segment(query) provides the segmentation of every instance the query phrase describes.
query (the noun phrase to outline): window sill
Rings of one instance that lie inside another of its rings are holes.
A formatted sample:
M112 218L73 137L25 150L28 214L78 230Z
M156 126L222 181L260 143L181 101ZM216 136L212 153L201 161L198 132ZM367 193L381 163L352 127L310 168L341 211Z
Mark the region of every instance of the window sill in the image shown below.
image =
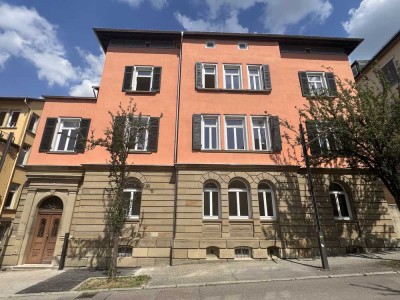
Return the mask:
M277 219L275 216L274 218L260 217L260 222L263 223L272 222L276 222L277 220Z
M229 217L229 221L232 222L253 222L253 219L252 218L240 217Z
M16 129L18 128L16 127L12 127L2 126L4 127L0 127L0 129L17 130Z
M129 149L128 154L150 154L154 152L148 151L134 150L130 150Z
M29 130L27 130L27 133L31 134L35 136L36 134L37 133Z
M200 152L211 153L247 153L264 154L271 154L276 153L278 152L264 150L260 151L261 150L213 150L204 149L200 150L196 150Z
M144 91L128 90L124 90L122 91L126 93L127 94L139 94L150 95L154 95L160 92L158 91Z
M126 220L126 222L139 222L139 217L138 216L136 217L128 217Z
M49 154L55 154L70 155L75 155L79 153L75 151L48 151L44 153Z
M341 223L349 223L354 222L354 220L350 218L334 218L336 222Z
M227 93L231 93L258 94L270 94L271 92L271 90L258 90L240 89L232 89L214 88L197 88L195 89L199 92L208 92Z
M214 222L218 222L219 223L223 221L219 218L214 218L216 219L212 218L204 218L203 216L203 222L208 223Z

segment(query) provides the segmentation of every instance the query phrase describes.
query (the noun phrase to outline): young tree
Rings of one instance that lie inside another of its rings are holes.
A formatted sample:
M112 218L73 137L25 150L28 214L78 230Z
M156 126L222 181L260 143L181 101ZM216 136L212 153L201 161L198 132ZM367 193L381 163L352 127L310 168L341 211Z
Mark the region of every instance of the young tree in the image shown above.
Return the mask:
M146 132L148 129L147 119L142 118L141 114L136 114L136 105L132 103L132 98L125 109L120 103L117 113L109 112L111 119L110 123L104 132L104 137L99 138L95 138L93 130L87 146L90 150L100 146L108 152L109 156L107 161L109 165L109 179L108 198L107 221L109 225L110 242L108 245L111 249L111 260L108 266L108 274L110 279L115 280L117 273L118 250L119 242L130 208L130 199L124 196L124 190L130 182L129 174L130 164L128 161L128 155L130 150L135 148L136 145L143 145L146 137Z
M317 165L340 161L355 169L366 168L371 170L384 184L394 197L397 204L400 209L400 100L398 87L391 85L381 70L374 70L377 80L368 80L359 85L349 80L343 81L336 77L338 90L334 94L330 91L313 91L314 96L309 98L308 104L299 109L299 113L306 121L308 140L311 150L312 164ZM287 128L294 130L293 126L286 121L281 122Z

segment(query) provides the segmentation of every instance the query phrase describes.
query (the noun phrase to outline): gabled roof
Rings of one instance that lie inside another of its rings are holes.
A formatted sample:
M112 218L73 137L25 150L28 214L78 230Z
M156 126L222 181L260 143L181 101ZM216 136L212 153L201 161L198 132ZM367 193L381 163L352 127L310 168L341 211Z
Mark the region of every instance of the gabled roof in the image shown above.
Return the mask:
M364 39L351 38L333 37L310 36L294 35L266 34L254 33L235 33L213 32L175 31L143 30L117 29L95 28L93 29L102 48L105 53L111 40L149 40L153 39L160 40L179 40L182 34L184 38L185 38L238 40L272 41L289 43L295 45L302 45L332 47L338 47L343 48L345 53L349 55Z

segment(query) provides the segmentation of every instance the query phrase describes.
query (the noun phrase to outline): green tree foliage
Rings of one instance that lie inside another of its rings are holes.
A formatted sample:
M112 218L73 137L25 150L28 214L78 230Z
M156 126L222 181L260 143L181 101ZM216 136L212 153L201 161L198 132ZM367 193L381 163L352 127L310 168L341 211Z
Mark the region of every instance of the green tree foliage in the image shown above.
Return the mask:
M308 104L298 110L300 114L306 121L307 125L315 125L306 127L317 129L312 134L310 129L307 133L311 150L315 146L320 148L320 152L312 156L312 164L317 165L335 163L343 163L349 167L357 169L370 169L384 184L395 198L398 207L400 207L400 109L399 84L391 85L381 70L375 70L376 80L367 79L358 85L349 80L343 81L336 77L338 89L337 95L333 96L325 91L315 91L316 96L308 98ZM282 124L291 130L295 129L285 120Z

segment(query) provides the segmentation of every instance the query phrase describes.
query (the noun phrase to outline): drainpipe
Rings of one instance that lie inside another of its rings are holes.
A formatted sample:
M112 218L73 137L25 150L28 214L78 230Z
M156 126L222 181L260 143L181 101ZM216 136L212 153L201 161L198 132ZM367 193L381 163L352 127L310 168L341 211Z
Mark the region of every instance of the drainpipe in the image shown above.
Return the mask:
M178 74L177 92L176 107L175 135L174 146L174 165L175 181L174 198L173 219L173 223L172 236L170 248L170 264L172 267L173 257L173 246L176 234L176 221L177 209L178 187L178 171L176 166L178 154L178 142L179 120L180 98L181 76L182 59L183 37L184 33L182 30L181 32L180 49L179 53Z

